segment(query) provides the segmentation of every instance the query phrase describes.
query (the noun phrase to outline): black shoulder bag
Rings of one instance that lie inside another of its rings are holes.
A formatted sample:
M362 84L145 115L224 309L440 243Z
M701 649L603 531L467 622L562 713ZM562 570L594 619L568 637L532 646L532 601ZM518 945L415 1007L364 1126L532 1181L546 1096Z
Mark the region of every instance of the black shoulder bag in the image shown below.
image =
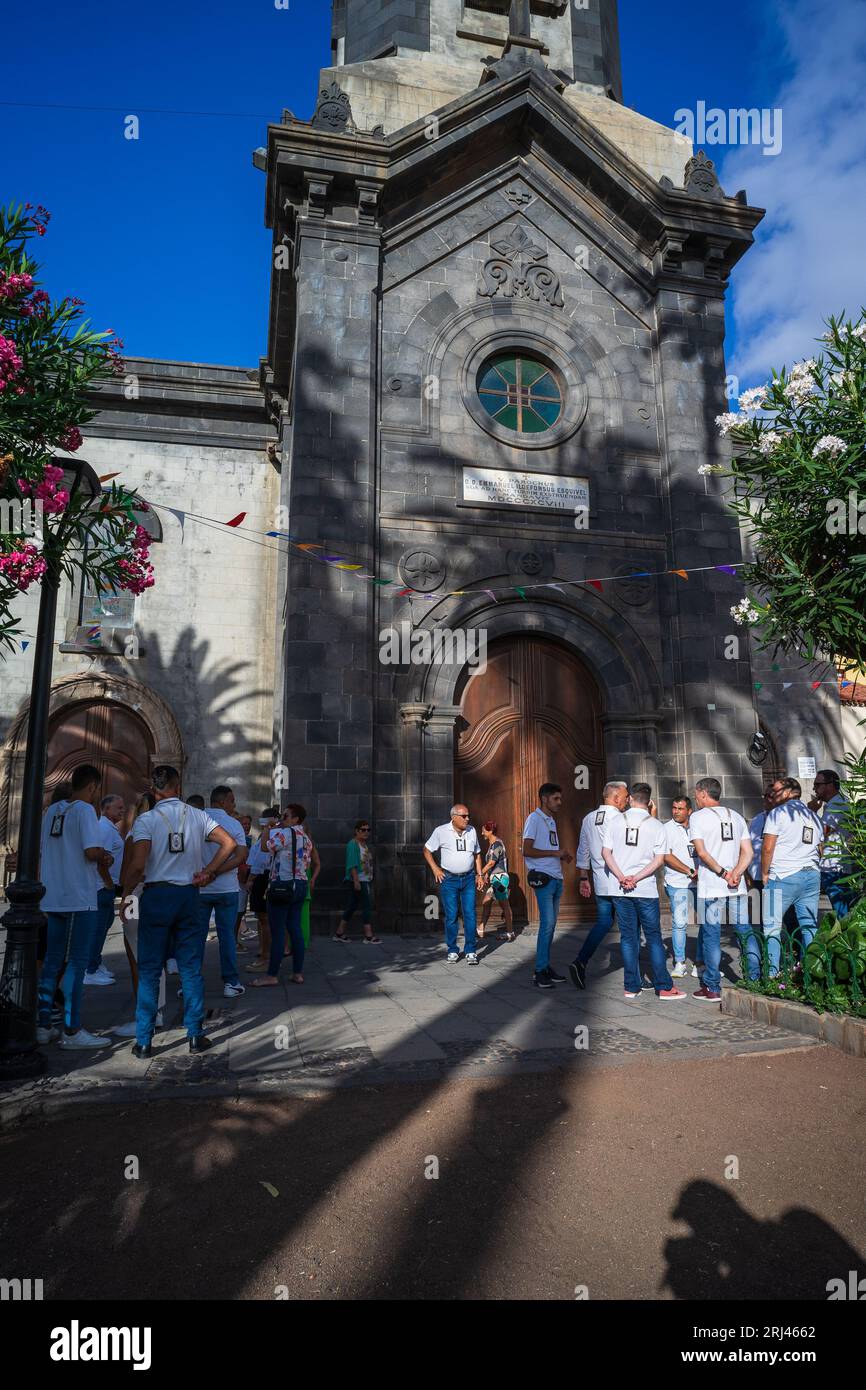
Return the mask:
M278 879L271 880L268 891L268 900L276 906L290 905L294 902L295 882L295 875L297 860L297 839L294 827L289 827L292 835L292 878L291 883Z

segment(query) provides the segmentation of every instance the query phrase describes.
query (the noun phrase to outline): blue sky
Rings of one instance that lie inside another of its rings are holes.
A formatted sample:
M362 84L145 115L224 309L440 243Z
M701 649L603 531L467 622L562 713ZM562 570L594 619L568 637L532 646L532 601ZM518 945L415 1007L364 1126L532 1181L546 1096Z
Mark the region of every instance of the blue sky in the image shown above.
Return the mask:
M263 223L264 176L252 167L251 150L264 142L266 124L288 106L303 119L312 114L319 68L330 61L328 0L290 0L289 10L277 9L272 0L214 0L203 6L154 0L140 7L82 1L74 6L49 0L41 6L38 56L33 57L32 15L22 6L4 24L6 58L0 61L0 198L44 203L54 216L40 249L48 289L83 297L95 325L118 332L129 354L255 366L265 347L269 242ZM683 8L680 0L619 0L626 103L671 127L677 110L700 101L724 108L785 106L785 144L778 158L765 158L758 148L716 152L729 191L745 185L752 201L775 210L736 277L729 321L729 365L754 379L774 363L809 353L823 313L860 304L864 188L860 95L866 85L866 5L856 0L816 9L812 0L740 0ZM139 115L140 140L123 139L123 117ZM186 115L159 112L234 113Z

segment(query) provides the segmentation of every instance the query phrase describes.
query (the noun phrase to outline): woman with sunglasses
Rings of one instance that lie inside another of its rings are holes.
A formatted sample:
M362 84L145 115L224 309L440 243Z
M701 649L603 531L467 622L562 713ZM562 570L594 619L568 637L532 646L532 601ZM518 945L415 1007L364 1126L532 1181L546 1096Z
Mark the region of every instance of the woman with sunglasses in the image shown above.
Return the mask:
M363 820L356 823L354 837L347 843L344 880L347 885L347 896L343 914L334 937L338 941L348 941L347 929L355 912L360 909L362 917L364 940L367 944L380 944L380 939L374 935L371 921L372 913L370 886L373 876L373 853L369 844L370 826L368 821Z

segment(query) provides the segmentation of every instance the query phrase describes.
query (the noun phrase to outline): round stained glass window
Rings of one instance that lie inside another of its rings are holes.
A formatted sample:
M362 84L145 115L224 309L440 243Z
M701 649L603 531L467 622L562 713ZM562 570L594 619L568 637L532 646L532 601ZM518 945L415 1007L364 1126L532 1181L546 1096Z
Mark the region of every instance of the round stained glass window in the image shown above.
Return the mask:
M551 368L545 362L526 356L502 353L488 359L479 370L477 381L478 398L486 411L497 424L516 433L538 434L553 427L562 415L563 401L560 385Z

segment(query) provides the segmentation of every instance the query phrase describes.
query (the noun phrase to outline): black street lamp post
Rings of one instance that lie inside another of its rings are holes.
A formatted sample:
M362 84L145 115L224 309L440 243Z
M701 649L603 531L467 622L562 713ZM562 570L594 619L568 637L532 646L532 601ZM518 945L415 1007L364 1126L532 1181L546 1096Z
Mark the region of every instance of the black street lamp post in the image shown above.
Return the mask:
M50 566L42 581L34 660L23 780L22 805L15 880L6 890L12 906L1 920L8 933L0 989L0 1081L38 1076L45 1070L45 1061L36 1043L37 1005L37 951L40 929L46 920L39 905L46 889L38 877L42 813L57 601L61 574L57 566ZM99 479L85 460L57 460L64 468L64 483L73 498L83 484L91 498L100 495Z

